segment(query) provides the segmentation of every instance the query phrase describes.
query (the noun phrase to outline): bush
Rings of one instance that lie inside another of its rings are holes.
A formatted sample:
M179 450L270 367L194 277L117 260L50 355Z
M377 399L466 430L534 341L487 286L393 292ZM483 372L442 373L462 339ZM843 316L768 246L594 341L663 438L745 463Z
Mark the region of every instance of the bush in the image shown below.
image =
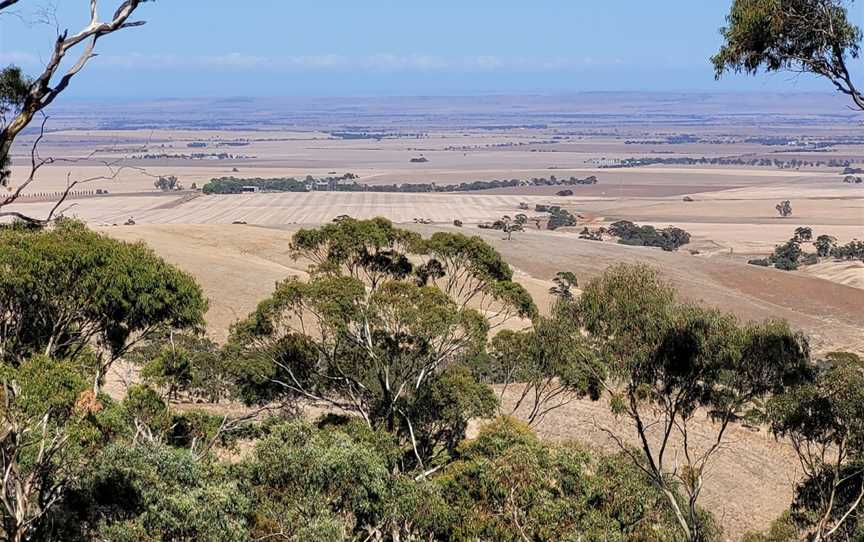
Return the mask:
M659 230L652 226L641 226L630 221L622 220L611 224L608 230L609 234L619 238L618 243L631 246L639 246L658 247L666 251L675 251L681 246L689 243L691 237L689 233L680 228L670 226Z
M801 261L801 265L814 265L819 263L819 259L817 255L813 253L806 253Z
M770 262L767 258L761 258L759 259L754 259L748 260L748 264L765 267L770 267L771 263Z
M790 271L798 269L798 262L794 260L786 258L781 258L774 261L774 266L778 269Z

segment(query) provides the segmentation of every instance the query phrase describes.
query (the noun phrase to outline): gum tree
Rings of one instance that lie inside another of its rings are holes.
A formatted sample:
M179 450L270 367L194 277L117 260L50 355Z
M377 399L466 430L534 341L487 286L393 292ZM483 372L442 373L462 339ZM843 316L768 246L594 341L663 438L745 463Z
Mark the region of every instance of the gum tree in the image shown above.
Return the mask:
M311 262L309 281L289 278L246 319L234 326L227 355L235 364L240 392L247 402L294 401L300 399L323 402L363 419L371 427L397 434L410 447L413 466L424 467L427 462L456 445L467 418L494 412L494 397L486 386L475 386L456 368L470 363L484 349L490 327L487 317L534 316L536 309L524 289L512 281L512 272L496 251L478 239L456 234L436 234L426 241L381 219L362 221L346 218L317 229L298 231L291 245L295 255ZM454 386L463 391L464 412L443 414L446 406L439 399L452 394L443 388ZM436 423L449 418L447 429Z
M12 541L31 540L42 530L53 509L63 501L71 484L81 475L105 439L101 415L106 399L99 392L106 370L136 342L162 328L193 328L201 324L206 304L194 279L165 263L145 247L118 242L90 231L79 223L60 221L49 230L18 226L0 227L0 422L0 499L4 535Z
M864 110L864 95L855 83L849 69L849 61L858 58L862 31L849 21L847 9L854 2L843 0L734 0L727 18L727 26L720 30L725 42L712 60L717 78L730 71L755 75L760 69L769 72L809 73L827 79L837 91L849 97L857 110Z
M88 24L73 34L67 29L58 32L51 54L41 72L34 77L27 77L18 66L10 66L0 70L0 186L8 186L10 179L8 168L10 151L16 138L34 119L41 112L56 100L58 96L66 90L73 79L96 54L95 50L98 40L123 29L144 25L143 21L131 20L138 7L149 0L125 0L117 4L109 20L100 19L100 6L98 0L90 0ZM30 175L6 198L0 201L0 209L15 200L24 188L34 180L34 175ZM0 5L0 16L10 14L25 3L18 0L1 0ZM37 169L35 154L32 169Z
M740 325L733 317L714 310L679 303L673 288L659 279L655 271L643 265L621 265L611 268L588 284L578 302L578 310L583 326L607 367L610 376L606 386L613 412L629 421L635 433L636 449L629 447L630 437L602 427L664 495L686 540L704 540L707 526L697 506L705 481L706 468L725 441L728 426L753 412L765 397L782 392L808 374L809 350L805 339L780 322ZM713 428L704 444L695 443L693 425L697 417L708 414L713 422Z
M864 365L857 356L834 354L814 380L770 401L768 411L772 432L779 437L787 438L798 456L804 476L797 486L792 507L792 519L809 541L856 539L861 536L862 525L861 518L864 495Z

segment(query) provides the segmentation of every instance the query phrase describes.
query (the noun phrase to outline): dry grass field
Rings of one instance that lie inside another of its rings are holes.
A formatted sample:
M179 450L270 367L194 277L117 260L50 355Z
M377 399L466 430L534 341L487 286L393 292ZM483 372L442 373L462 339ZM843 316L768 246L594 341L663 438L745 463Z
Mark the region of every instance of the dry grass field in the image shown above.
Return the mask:
M658 267L666 279L674 282L684 297L702 301L737 313L743 319L785 317L812 336L817 350L840 348L864 349L860 332L864 325L859 308L864 305L864 290L839 285L820 278L763 269L728 261L721 264L689 255L574 240L566 234L530 232L505 242L496 232L479 231L516 267L517 277L543 306L548 306L550 279L558 269L573 269L584 282L612 263L642 261ZM294 225L277 229L238 225L149 225L143 226L102 228L108 234L128 241L143 240L169 261L195 274L211 301L207 318L209 335L223 341L232 322L250 312L257 302L272 291L275 282L292 275L303 276L302 266L290 258L288 248ZM788 447L769 438L766 433L736 427L709 472L704 504L721 519L731 540L748 530L764 528L789 504L798 467ZM605 402L577 401L549 415L537 428L544 437L557 440L575 439L612 452L616 446L600 428L611 428L633 439L632 431L612 417ZM704 443L710 436L710 423L706 420L695 428L695 438ZM436 228L428 226L410 226L425 234ZM747 503L760 502L757 511Z
M620 169L599 168L600 162L631 157L761 157L770 159L849 160L858 167L864 163L864 143L843 143L815 149L797 144L797 139L861 138L861 123L805 98L753 98L735 103L709 96L669 96L640 103L622 100L605 103L598 96L584 96L580 102L553 103L542 98L431 101L394 99L389 103L359 101L334 114L334 101L314 100L280 116L273 104L250 113L231 103L214 103L212 112L234 129L213 128L213 119L196 114L186 103L145 104L135 108L110 109L95 118L73 108L58 115L60 129L47 134L41 155L89 159L46 166L26 194L62 191L68 181L105 175L104 161L124 166L115 177L89 182L85 188L109 190L111 195L71 199L62 206L65 215L76 217L118 239L146 242L162 257L195 275L210 300L208 335L223 342L233 322L249 313L284 277L304 274L302 263L291 260L288 245L296 228L323 224L344 213L359 218L381 216L425 234L442 229L480 235L499 250L542 308L549 305L548 289L556 271L574 271L582 285L612 264L641 262L656 267L684 298L735 313L742 321L782 317L809 336L816 356L836 349L864 353L864 262L824 261L792 273L745 264L748 258L765 256L800 225L837 238L840 243L864 238L864 185L843 184L841 168L824 166L779 169L775 167L662 165ZM788 506L798 469L787 447L760 433L737 427L709 473L704 502L725 527L730 541L749 529L763 529ZM541 177L598 176L599 184L571 186L574 196L558 197L558 186L503 188L471 193L266 193L214 196L161 193L153 187L154 176L176 175L187 188L215 177L324 176L354 172L364 184L439 183ZM675 225L692 233L692 242L676 252L577 239L583 226L594 228L622 219L659 226ZM575 439L606 450L614 447L598 426L617 426L604 403L579 401L551 414L538 428L544 437L560 440ZM530 229L506 241L500 232L476 228L477 224L519 212L520 202L528 203L531 217L536 203L560 205L582 216L579 226L554 232ZM18 142L13 154L13 180L25 173L32 134ZM230 159L139 158L143 148L150 154L231 153ZM20 202L12 208L36 216L46 216L54 201ZM682 133L693 137L692 144L637 143L628 140L654 141ZM345 130L381 132L381 138L344 139L333 135ZM773 205L786 198L792 202L793 216L779 219ZM753 142L765 135L794 138L788 145ZM783 109L808 103L808 115L793 115ZM710 427L707 421L696 432L703 441ZM461 230L452 226L454 218L465 222ZM429 162L410 163L420 155ZM121 226L130 217L137 225Z

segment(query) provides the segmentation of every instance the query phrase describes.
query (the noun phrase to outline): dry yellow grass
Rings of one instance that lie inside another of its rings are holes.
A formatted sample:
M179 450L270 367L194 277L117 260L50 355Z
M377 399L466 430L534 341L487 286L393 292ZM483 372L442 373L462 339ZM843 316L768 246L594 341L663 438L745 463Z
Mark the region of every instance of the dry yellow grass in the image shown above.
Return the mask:
M820 278L764 269L720 259L705 259L682 253L671 254L656 250L576 240L572 234L533 232L515 235L512 241L504 241L500 233L473 228L462 232L479 234L495 246L516 268L516 275L543 307L548 306L550 279L561 268L575 271L583 283L612 263L642 261L658 267L665 278L673 282L685 297L733 311L743 319L783 317L811 335L817 350L850 349L864 352L864 344L860 343L864 326L859 308L864 305L864 290L836 284ZM208 332L217 340L225 340L230 324L250 312L258 301L271 293L275 282L292 275L303 275L302 265L289 258L288 245L294 227L275 229L248 226L216 225L149 225L102 228L107 234L126 240L144 240L166 259L195 275L212 302L207 316ZM728 445L719 453L708 474L703 504L721 520L731 541L748 530L765 528L789 503L798 470L787 446L770 438L764 433L737 427L731 431ZM612 427L632 439L632 430L613 419L605 402L577 401L547 417L537 429L543 437L556 440L578 440L607 451L615 450L613 444L597 426ZM697 422L693 435L700 443L710 438L710 421ZM427 235L439 226L408 226ZM136 378L127 369L125 380ZM756 509L747 503L761 503Z
M82 218L112 236L126 240L143 240L169 261L195 275L209 298L208 333L219 342L225 339L231 324L249 313L259 301L271 293L276 282L303 273L303 264L291 260L287 247L298 224L318 225L344 213L360 218L382 216L427 234L460 219L467 224L462 233L481 235L502 253L542 308L548 306L550 279L560 270L574 271L582 284L617 262L648 262L677 287L682 297L735 313L741 320L783 318L810 336L815 353L846 349L864 354L864 264L827 262L792 273L745 265L742 256L764 254L789 237L796 226L811 226L816 234L830 234L845 242L861 235L864 224L864 188L842 184L837 171L731 167L659 167L599 170L589 162L599 156L618 157L650 154L654 149L641 146L637 151L615 138L596 138L554 146L554 152L530 152L530 146L549 136L538 131L433 133L428 138L343 141L312 132L151 131L57 132L48 137L45 155L83 155L96 146L152 144L151 152L188 153L187 142L248 137L281 141L257 141L246 147L219 149L257 157L253 160L227 161L158 160L137 162L149 171L125 170L116 180L96 182L87 188L106 188L118 196L71 201L67 214ZM220 176L263 177L326 175L332 171L357 173L367 183L442 182L597 174L600 185L574 188L575 197L557 199L555 186L540 190L507 189L495 194L386 194L362 193L265 194L201 197L188 201L154 192L151 175L177 175L186 186ZM730 540L750 529L764 529L789 503L797 469L787 447L761 434L737 427L709 473L704 503L725 524ZM673 224L691 232L700 256L578 240L572 232L527 231L506 242L500 233L469 226L515 212L521 203L557 203L584 214L595 226L618 218L662 226ZM549 416L538 429L543 437L560 440L576 439L605 450L613 447L595 424L618 427L606 404L579 401ZM32 191L60 190L65 186L68 167L47 167ZM761 152L748 145L717 148L675 146L676 155ZM72 179L101 174L104 170L92 161L75 165ZM504 143L526 143L526 147L482 148L464 152L443 150L450 146L498 145ZM792 199L793 217L778 219L773 206L781 199ZM18 204L17 210L44 216L52 203ZM708 438L708 421L695 429L698 440ZM423 152L430 162L410 165L409 159ZM131 217L139 224L132 227L110 227ZM435 226L412 225L414 218L432 219ZM22 165L24 147L19 147L13 163ZM123 379L135 380L135 371L126 367ZM682 195L691 193L696 201L683 203ZM98 158L119 157L105 151ZM861 153L857 147L842 152ZM241 220L251 225L230 225Z

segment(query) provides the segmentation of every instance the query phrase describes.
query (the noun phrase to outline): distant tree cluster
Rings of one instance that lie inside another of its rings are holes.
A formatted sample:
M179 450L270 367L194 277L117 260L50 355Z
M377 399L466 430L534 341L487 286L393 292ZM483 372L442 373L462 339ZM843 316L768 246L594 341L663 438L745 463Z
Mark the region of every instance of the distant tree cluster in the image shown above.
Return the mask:
M579 236L580 239L596 241L603 241L603 235L607 233L606 227L601 227L595 230L592 230L586 226L580 233Z
M295 178L274 178L270 179L225 177L213 179L202 188L206 194L234 194L241 193L244 186L254 186L263 191L284 192L297 192L317 190L326 191L356 192L409 193L459 192L481 191L500 188L542 186L569 186L597 184L598 180L594 175L581 179L576 177L558 178L554 175L547 178L541 178L481 181L476 181L442 185L434 183L409 183L385 185L371 184L362 184L355 182L344 182L355 180L357 176L349 173L342 176L333 176L318 178L307 176L303 182Z
M305 182L292 178L252 178L240 179L232 177L222 177L224 178L211 179L202 187L202 191L206 194L238 194L243 192L243 188L249 186L255 187L263 191L282 192L304 192L308 190Z
M182 185L179 181L176 176L160 176L154 183L155 188L164 191L182 190L183 189Z
M523 214L518 214L514 217L510 217L509 215L505 215L501 218L491 223L482 223L478 225L479 228L486 229L493 229L502 231L507 234L507 240L511 240L513 232L523 231L525 225L528 221L528 217Z
M639 157L625 158L613 164L603 164L599 167L608 169L615 168L626 168L656 165L718 165L764 167L774 167L780 169L796 169L802 167L830 167L843 168L848 167L853 163L849 160L834 159L826 160L809 160L793 159L785 160L776 158L760 157L736 156L734 157L702 157L698 158L688 157Z
M428 134L420 132L413 133L407 132L390 132L378 131L374 132L366 131L335 131L330 133L330 137L346 140L366 140L371 139L379 141L383 139L390 139L397 138L401 139L410 138L420 139L428 136Z
M725 145L745 143L781 147L789 147L798 152L823 150L841 145L856 145L864 143L864 137L853 135L827 136L789 136L773 135L738 137L733 136L715 137L698 136L694 134L672 134L659 139L634 139L625 141L625 145L675 145L699 143L714 145Z
M844 245L834 246L830 248L830 256L842 260L855 260L855 259L864 261L864 241L853 239L853 240Z
M182 160L245 160L255 158L254 156L242 155L237 155L223 152L211 153L196 152L194 153L147 153L137 154L130 157L131 159L140 160L159 160L163 159Z
M562 227L576 226L578 223L577 217L567 210L555 205L536 204L535 208L535 212L548 213L549 215L546 225L547 230L555 230Z
M811 227L798 227L791 238L786 242L776 246L773 253L769 257L748 260L750 264L790 271L798 269L802 265L812 265L818 263L820 258L830 257L839 260L864 260L864 242L855 239L844 245L838 245L835 237L824 234L815 237ZM811 241L816 253L809 253L805 251L802 245Z
M648 225L641 226L629 221L623 220L611 224L606 230L608 234L618 238L618 243L633 246L659 247L665 251L675 251L681 246L690 243L690 234L683 229L671 226L661 229Z

